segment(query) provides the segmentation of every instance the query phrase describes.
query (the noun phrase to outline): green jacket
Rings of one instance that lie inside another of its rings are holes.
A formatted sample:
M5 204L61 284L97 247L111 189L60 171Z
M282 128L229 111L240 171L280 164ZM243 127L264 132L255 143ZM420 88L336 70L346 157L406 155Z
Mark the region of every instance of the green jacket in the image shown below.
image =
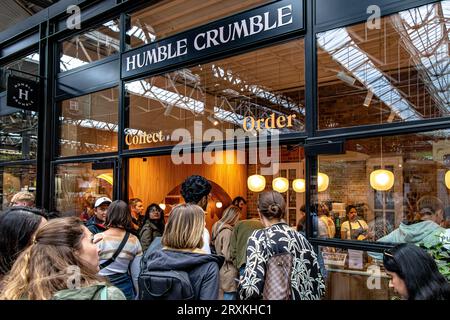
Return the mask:
M100 284L82 288L76 289L67 289L59 291L53 295L52 300L127 300L121 290L113 286L108 286L104 283L100 283Z
M234 227L230 242L230 257L233 262L234 266L238 269L246 263L246 259L247 243L249 238L254 231L260 229L264 227L262 223L257 219L250 219L237 222Z
M425 247L434 246L440 242L440 234L446 230L432 221L427 220L412 224L407 224L401 223L399 227L387 235L377 240L378 242L397 243L412 243L418 245L424 245ZM370 255L375 258L380 260L384 259L381 253L372 253L371 251Z
M143 252L146 252L147 249L156 237L161 237L162 233L155 224L148 219L142 227L140 231L139 232L139 238L142 248Z

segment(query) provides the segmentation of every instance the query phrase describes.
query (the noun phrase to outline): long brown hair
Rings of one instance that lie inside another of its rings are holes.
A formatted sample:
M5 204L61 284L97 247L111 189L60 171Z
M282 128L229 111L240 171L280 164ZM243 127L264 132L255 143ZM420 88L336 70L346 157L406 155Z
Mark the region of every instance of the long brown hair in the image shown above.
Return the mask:
M49 299L58 291L68 289L74 284L70 282L72 276L78 276L79 269L79 286L84 287L106 281L97 275L97 271L87 262L79 258L76 252L81 249L82 240L85 235L85 228L81 220L75 217L62 218L53 219L37 231L35 238L30 246L20 254L11 271L5 279L5 286L1 294L0 299L10 300L25 299L36 300Z

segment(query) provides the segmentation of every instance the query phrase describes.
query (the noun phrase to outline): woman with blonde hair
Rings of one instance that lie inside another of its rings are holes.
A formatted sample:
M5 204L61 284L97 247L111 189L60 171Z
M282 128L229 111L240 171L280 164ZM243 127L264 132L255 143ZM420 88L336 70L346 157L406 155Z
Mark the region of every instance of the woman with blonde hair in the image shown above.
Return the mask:
M239 220L241 212L238 206L231 205L223 213L222 218L213 225L212 230L212 248L215 248L215 253L222 256L225 258L225 262L220 271L220 285L219 298L226 300L235 300L237 293L237 285L236 280L238 277L238 270L234 265L231 256L230 243L234 226Z
M32 300L62 299L67 300L125 300L124 295L117 288L107 285L104 279L98 276L99 264L98 250L93 241L93 236L78 217L68 217L51 220L38 230L30 246L22 252L14 264L11 271L5 279L5 285L1 294L0 299L11 300L25 299Z
M219 290L219 270L225 258L212 254L208 254L202 250L203 244L203 233L205 225L205 214L200 206L192 204L181 204L174 207L169 216L162 239L163 248L156 250L145 256L141 264L142 268L139 283L139 289L140 299L159 299L163 300L174 299L189 299L202 300L217 299ZM174 290L176 286L165 287L167 277L172 277L171 282L174 278L180 285L179 290Z

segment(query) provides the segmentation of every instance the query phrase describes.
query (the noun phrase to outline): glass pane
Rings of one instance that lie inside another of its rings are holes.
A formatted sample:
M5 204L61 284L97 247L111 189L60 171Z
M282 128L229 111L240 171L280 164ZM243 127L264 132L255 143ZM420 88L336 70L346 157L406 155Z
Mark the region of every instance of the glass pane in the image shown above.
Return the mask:
M70 70L78 67L102 59L120 52L120 36L119 21L118 19L114 19L103 24L95 29L89 31L64 41L60 45L60 70L61 72Z
M400 12L393 15L381 18L380 27L369 29L368 24L364 23L319 33L317 37L318 53L318 95L319 129L329 129L362 125L401 122L450 116L450 70L448 66L450 62L450 56L448 19L450 19L450 1L447 0Z
M446 159L450 153L448 129L414 134L353 140L346 141L346 151L345 155L319 156L319 171L329 177L329 184L326 190L318 193L319 203L331 200L331 211L325 216L321 216L319 205L319 215L318 228L330 221L341 228L336 231L335 237L345 239L399 243L400 242L412 242L419 245L432 246L440 241L439 235L450 225L450 195L450 166Z
M242 1L238 0L216 1L180 0L168 0L161 1L156 4L132 14L130 18L131 24L127 32L129 39L129 47L132 48L159 40L175 34L219 19L270 2L269 0L252 0Z
M231 151L218 152L217 157L223 156L228 159L225 163L201 164L175 164L170 156L160 156L129 159L129 177L128 194L129 198L138 198L142 199L145 207L153 203L162 203L166 205L165 212L167 216L173 206L184 201L180 192L181 185L186 178L193 174L203 176L211 182L212 186L211 196L207 210L206 223L209 230L215 222L221 218L224 211L235 197L241 196L248 201L242 212L241 219L250 218L258 218L257 203L260 192L255 192L249 189L247 184L248 178L256 173L263 175L266 180L264 191L272 190L272 180L274 176L278 176L279 171L272 175L262 171L267 164L257 164L247 162L249 150ZM284 165L301 166L303 159L303 149L296 146L288 148L282 145L279 159L273 159L274 163L278 163L280 167ZM290 226L295 227L300 217L300 209L304 201L304 192L292 193L296 195L296 202L292 204L286 212L283 218ZM241 155L247 160L242 164L238 160ZM143 181L157 181L157 183L143 183ZM222 206L217 207L216 202L221 202ZM286 191L281 194L286 197Z
M17 192L22 191L27 191L33 193L35 196L36 186L36 165L28 165L26 166L20 166L0 167L0 196L1 210L3 210L9 205L12 198Z
M0 92L6 91L7 87L7 78L9 73L8 70L11 69L22 71L34 75L38 75L39 71L39 54L35 53L31 54L7 64L0 67ZM13 74L24 78L32 80L36 80L36 78L32 76L22 73L13 70Z
M128 125L125 144L131 149L179 144L179 136L172 138L177 129L182 129L183 143L217 140L225 140L226 129L235 130L240 129L250 136L261 134L270 134L272 129L279 129L281 133L287 133L303 131L305 114L304 101L304 40L300 39L226 59L146 79L130 82L125 84L129 104L127 108Z
M70 156L106 152L112 152L117 150L118 114L118 88L112 88L87 95L62 101L60 104L59 130L60 136L59 140L60 156Z
M4 95L0 101L0 161L8 161L24 159L35 159L37 150L38 118L38 113L33 111L24 110L10 107L6 105L6 91ZM8 69L18 70L32 74L38 75L39 69L39 55L34 53L15 61L0 68L0 92L6 90L8 74ZM16 76L36 81L37 79L32 76L15 71L12 73Z
M70 164L59 165L56 167L55 182L55 189L56 209L60 212L62 216L78 216L84 220L92 215L93 205L98 197L105 196L113 200L113 165L111 162L111 168L107 169L96 169L95 164L89 163L74 163Z
M371 258L369 254L365 251L326 247L319 247L321 252L327 273L326 284L327 290L324 299L329 300L386 300L401 299L398 295L394 293L393 289L389 287L389 276L385 271L382 263Z

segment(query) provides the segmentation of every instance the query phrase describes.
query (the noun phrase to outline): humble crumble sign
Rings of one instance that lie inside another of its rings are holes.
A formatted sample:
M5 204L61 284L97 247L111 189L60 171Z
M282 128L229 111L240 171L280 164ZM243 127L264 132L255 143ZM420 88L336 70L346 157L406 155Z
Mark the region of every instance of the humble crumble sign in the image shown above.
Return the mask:
M38 112L38 83L34 81L11 75L8 77L7 92L7 105L10 107L27 110L34 111Z
M129 51L122 55L122 77L125 78L155 71L172 65L184 63L197 59L234 49L248 47L255 43L283 35L304 30L303 13L303 1L281 1L244 12L167 38Z

